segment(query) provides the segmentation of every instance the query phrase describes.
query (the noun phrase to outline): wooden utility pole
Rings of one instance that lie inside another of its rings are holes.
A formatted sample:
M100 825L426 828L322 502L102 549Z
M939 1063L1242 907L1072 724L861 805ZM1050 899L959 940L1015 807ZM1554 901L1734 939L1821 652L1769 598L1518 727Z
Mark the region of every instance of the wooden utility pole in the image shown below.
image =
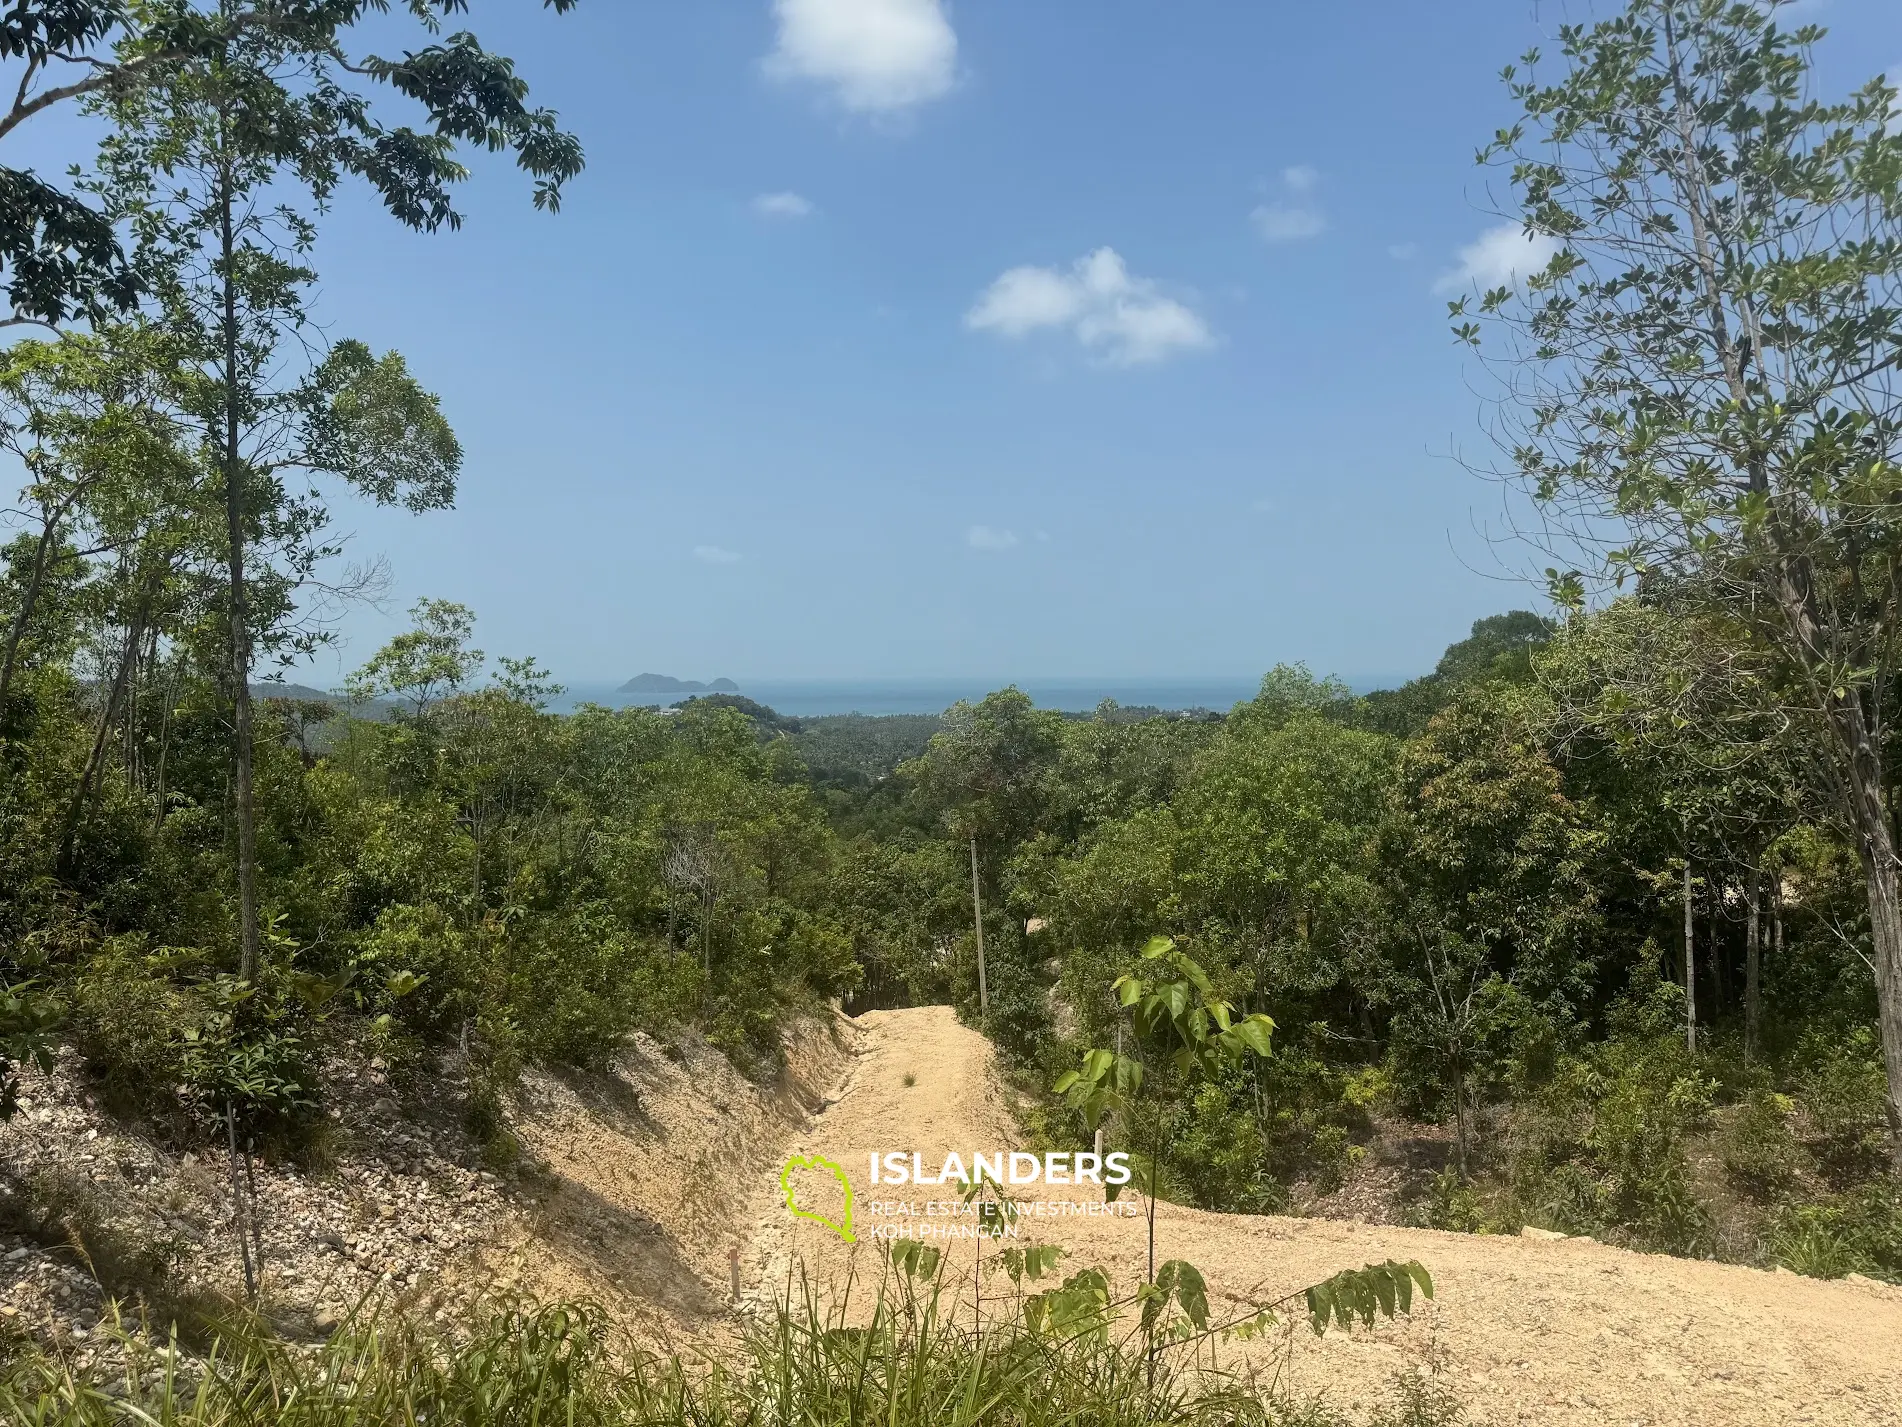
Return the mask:
M1687 1045L1692 1054L1696 1052L1697 1032L1696 987L1694 942L1694 917L1691 864L1687 857L1684 868L1683 885L1684 982L1687 1011Z
M1759 1048L1760 1030L1761 952L1764 929L1760 909L1762 898L1762 872L1760 866L1752 865L1750 875L1746 936L1745 1031L1745 1063L1753 1062Z
M973 834L970 843L977 967L981 1010L988 1011L988 999L982 918L977 842Z

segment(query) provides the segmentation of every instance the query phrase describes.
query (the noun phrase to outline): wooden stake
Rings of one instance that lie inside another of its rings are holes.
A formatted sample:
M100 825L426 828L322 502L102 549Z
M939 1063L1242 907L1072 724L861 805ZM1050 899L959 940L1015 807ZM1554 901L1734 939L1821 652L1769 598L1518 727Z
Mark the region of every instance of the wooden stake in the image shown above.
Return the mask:
M1694 1055L1697 1047L1697 1028L1694 919L1691 866L1687 857L1684 868L1683 885L1684 983L1687 1009L1687 1047Z

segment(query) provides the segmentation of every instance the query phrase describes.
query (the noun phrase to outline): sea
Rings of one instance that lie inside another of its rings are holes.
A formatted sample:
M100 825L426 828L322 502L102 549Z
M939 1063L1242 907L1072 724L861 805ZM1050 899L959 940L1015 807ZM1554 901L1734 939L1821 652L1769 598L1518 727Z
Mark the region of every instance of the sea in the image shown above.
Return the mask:
M839 680L735 678L740 694L787 716L938 714L959 701L977 702L990 692L1015 684L1040 708L1069 712L1091 712L1108 699L1129 707L1145 706L1170 711L1204 709L1223 712L1256 695L1260 677L1211 677L1199 679L1087 678L974 679L900 678ZM694 695L621 694L615 685L577 683L550 707L565 712L588 702L614 708L666 705L683 701ZM1372 680L1366 686L1379 688L1383 681Z

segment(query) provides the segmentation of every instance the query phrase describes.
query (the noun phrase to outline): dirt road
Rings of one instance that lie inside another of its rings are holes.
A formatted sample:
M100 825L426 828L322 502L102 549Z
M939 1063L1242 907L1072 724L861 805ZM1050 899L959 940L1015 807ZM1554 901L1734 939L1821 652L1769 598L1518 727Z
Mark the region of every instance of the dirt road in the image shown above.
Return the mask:
M1194 1262L1208 1278L1212 1311L1221 1318L1367 1261L1419 1259L1437 1280L1438 1298L1406 1322L1315 1339L1302 1328L1289 1366L1297 1392L1324 1391L1337 1406L1366 1408L1396 1375L1437 1356L1476 1424L1616 1424L1785 1427L1797 1423L1902 1426L1902 1292L1627 1252L1583 1240L1551 1242L1308 1220L1211 1214L1163 1204L1158 1209L1158 1255ZM794 1152L835 1160L853 1183L855 1247L827 1227L790 1216L778 1194L779 1165L760 1169L742 1261L750 1295L762 1298L784 1283L795 1256L821 1282L878 1268L877 1230L900 1224L934 1233L959 1221L922 1213L926 1205L956 1199L955 1190L869 1184L871 1152L916 1152L930 1170L951 1150L965 1156L1021 1147L987 1042L942 1007L867 1014L852 1067ZM1022 1220L1025 1241L1063 1244L1068 1268L1101 1265L1125 1291L1143 1274L1146 1232L1140 1218L1076 1218L1060 1206L1101 1200L1099 1190L1036 1185L1013 1191L1047 1208ZM838 1218L839 1195L828 1174L802 1173L800 1205ZM934 1237L968 1278L975 1241Z

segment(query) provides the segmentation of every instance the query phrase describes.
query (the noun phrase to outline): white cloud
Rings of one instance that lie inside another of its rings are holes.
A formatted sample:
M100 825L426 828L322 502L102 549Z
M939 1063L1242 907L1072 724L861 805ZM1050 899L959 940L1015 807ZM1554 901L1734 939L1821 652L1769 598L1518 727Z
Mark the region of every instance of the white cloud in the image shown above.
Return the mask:
M989 552L1001 552L1019 545L1020 539L1014 531L981 525L972 525L967 532L967 542L972 549Z
M740 554L720 547L709 545L694 546L693 555L704 563L726 565L738 563L743 558Z
M1388 249L1389 257L1396 261L1410 261L1418 256L1419 250L1418 244L1410 242L1391 244Z
M760 194L753 201L752 206L756 214L767 218L800 219L809 216L814 210L814 205L806 198L796 192L780 192Z
M1316 236L1326 230L1325 217L1316 209L1275 203L1260 205L1252 211L1251 218L1262 237L1270 242L1298 240Z
M944 96L955 85L958 41L939 0L773 0L778 32L775 48L764 62L767 72L776 78L807 80L827 86L846 109L869 113L891 113Z
M1319 172L1311 166L1298 165L1284 169L1280 177L1288 199L1262 203L1251 212L1251 220L1262 237L1269 242L1293 241L1314 237L1325 231L1327 224L1324 212L1312 199L1320 180Z
M1158 293L1155 282L1131 276L1121 256L1106 246L1077 261L1068 271L1028 265L1008 270L991 285L964 318L967 328L1015 339L1043 329L1070 329L1082 344L1111 365L1135 365L1159 361L1179 352L1209 346L1213 336L1201 316L1179 301Z
M1508 223L1486 230L1476 242L1458 250L1459 267L1440 276L1434 286L1435 293L1448 294L1478 288L1485 290L1515 286L1520 280L1543 269L1563 246L1558 240L1546 235L1527 235L1521 225Z

